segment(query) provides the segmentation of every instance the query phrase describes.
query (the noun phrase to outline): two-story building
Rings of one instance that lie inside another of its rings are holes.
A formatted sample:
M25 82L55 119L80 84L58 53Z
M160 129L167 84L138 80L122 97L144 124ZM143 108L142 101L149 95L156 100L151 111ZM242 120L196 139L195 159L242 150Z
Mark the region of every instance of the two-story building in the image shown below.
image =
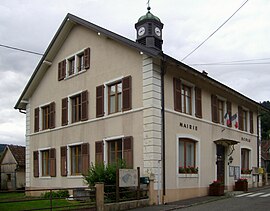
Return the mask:
M148 7L147 15L142 16L135 25L137 32L137 38L135 42L70 14L67 15L48 47L17 102L15 108L26 113L26 185L27 189L55 187L71 187L86 186L82 175L86 173L90 164L99 162L112 163L119 159L124 159L129 167L140 167L142 176L155 175L155 193L161 193L165 202L206 195L210 183L214 180L222 180L228 190L232 190L236 177L247 177L250 185L259 181L249 173L251 169L260 165L258 157L260 149L258 144L259 136L258 114L261 108L260 104L211 78L204 72L200 72L165 54L162 50L162 33L163 25L158 17L154 16Z

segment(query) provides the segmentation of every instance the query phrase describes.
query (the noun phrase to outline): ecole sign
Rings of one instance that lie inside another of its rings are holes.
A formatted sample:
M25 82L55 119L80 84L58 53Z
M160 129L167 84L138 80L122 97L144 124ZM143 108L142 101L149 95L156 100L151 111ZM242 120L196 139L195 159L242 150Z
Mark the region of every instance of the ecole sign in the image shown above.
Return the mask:
M192 130L197 131L198 129L198 127L194 125L189 124L180 122L179 125L181 127Z
M251 142L251 139L245 137L241 137L241 141Z

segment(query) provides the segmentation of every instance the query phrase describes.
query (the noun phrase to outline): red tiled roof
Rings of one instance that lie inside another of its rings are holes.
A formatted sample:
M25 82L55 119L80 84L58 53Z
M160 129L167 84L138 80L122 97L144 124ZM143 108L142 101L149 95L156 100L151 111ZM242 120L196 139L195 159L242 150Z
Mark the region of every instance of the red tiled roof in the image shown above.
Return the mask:
M13 145L9 145L6 147L8 147L13 155L19 166L25 166L25 147L23 146Z

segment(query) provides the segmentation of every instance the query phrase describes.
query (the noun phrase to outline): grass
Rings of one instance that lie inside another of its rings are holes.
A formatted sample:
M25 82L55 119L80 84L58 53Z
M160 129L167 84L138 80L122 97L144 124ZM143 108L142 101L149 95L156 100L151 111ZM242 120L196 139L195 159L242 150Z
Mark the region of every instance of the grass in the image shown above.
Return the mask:
M3 211L10 211L29 210L34 209L49 208L43 210L50 210L50 200L42 198L36 197L27 197L22 193L17 193L13 192L15 193L0 193L0 210ZM55 208L52 210L66 210L69 208L73 208L73 209L77 208L72 206L76 205L84 205L84 203L76 201L68 201L65 199L53 199L52 202L53 207L59 206L66 206L66 208ZM13 201L17 201L20 200L20 202L11 202ZM28 201L31 200L33 201Z

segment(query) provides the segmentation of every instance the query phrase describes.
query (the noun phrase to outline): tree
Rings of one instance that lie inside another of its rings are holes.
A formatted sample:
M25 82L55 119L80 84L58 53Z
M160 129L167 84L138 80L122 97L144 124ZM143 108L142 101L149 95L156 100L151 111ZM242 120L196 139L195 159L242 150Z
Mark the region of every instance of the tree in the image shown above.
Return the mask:
M262 137L263 140L269 140L270 138L270 112L268 111L269 112L264 111L263 113L262 111L261 120ZM270 103L269 101L265 101L261 103L262 105L270 110Z

